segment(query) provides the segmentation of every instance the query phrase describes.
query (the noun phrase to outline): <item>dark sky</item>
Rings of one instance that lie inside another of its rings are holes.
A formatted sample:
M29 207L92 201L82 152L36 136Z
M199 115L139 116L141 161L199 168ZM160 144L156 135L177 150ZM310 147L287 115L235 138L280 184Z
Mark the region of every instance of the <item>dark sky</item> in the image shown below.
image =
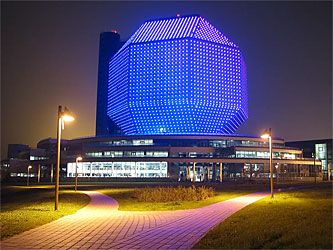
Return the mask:
M242 51L247 65L249 106L249 118L236 133L259 135L267 127L271 127L275 136L283 137L287 140L300 140L332 137L332 6L330 2L147 2L2 2L1 1L1 134L2 158L6 158L5 154L8 143L23 143L35 147L39 140L49 137L56 137L57 111L58 105L66 105L76 116L76 121L66 125L62 138L72 138L90 136L95 134L95 123L99 32L117 29L124 41L146 20L177 15L200 14L240 47Z

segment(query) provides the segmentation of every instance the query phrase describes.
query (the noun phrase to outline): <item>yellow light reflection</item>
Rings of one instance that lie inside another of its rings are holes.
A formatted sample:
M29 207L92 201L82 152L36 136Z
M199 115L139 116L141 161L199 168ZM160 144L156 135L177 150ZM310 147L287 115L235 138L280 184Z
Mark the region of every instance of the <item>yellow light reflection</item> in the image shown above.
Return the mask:
M74 117L68 115L64 115L63 117L62 115L62 119L65 121L71 121L75 120Z

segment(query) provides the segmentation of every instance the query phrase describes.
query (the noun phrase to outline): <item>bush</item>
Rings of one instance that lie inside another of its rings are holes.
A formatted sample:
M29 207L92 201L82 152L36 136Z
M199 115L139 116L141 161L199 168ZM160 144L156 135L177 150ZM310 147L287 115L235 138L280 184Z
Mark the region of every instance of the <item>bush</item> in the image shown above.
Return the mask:
M143 202L157 202L180 201L195 201L204 200L214 196L214 189L210 187L208 188L204 186L196 188L194 185L188 188L180 186L176 187L148 187L140 189L134 192L134 197L138 199L138 201Z

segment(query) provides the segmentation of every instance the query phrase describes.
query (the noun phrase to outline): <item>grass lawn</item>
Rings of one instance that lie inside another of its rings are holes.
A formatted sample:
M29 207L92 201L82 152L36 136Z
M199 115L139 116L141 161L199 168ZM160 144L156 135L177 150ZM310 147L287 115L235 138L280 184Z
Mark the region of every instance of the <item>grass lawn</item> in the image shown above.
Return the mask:
M119 204L119 211L156 211L177 210L190 209L203 207L208 205L239 196L249 192L235 192L221 193L219 192L215 194L215 197L206 200L198 201L183 201L161 202L138 202L137 199L133 198L133 193L136 189L105 189L101 190L95 190L103 193L108 195L117 200Z
M90 199L87 195L70 191L60 191L59 202L59 210L54 212L54 190L37 188L11 187L5 187L0 191L2 192L1 199L1 211L0 215L1 221L1 239L11 236L36 227L50 222L60 218L74 213L88 204Z
M215 191L215 196L209 199L200 201L184 201L162 202L140 202L133 197L134 190L148 186L150 187L159 186L178 186L180 182L140 183L133 182L131 183L122 182L124 183L112 183L111 186L106 185L102 190L99 186L94 186L84 185L80 186L80 189L99 191L100 192L110 196L118 201L120 211L157 211L178 210L199 208L236 197L250 193L267 190L270 188L269 183L264 184L260 183L251 184L249 183L225 183L221 184L217 183L196 183L196 186L204 185L208 187L213 187ZM287 187L300 185L304 185L304 183L281 183L275 184L274 188ZM190 186L193 184L185 182L180 184L185 186ZM123 188L117 188L117 186L121 187Z
M198 243L194 247L194 249L273 249L279 248L308 249L332 249L332 185L328 184L318 184L314 187L285 192L275 194L274 199L268 197L254 203L236 213L217 226L212 230Z
M209 184L205 184L208 186L212 186L215 190L215 196L209 199L200 201L183 201L161 202L140 202L135 198L133 196L134 191L140 187L132 188L114 188L97 189L95 190L108 195L117 200L119 204L119 210L124 211L157 211L176 210L191 209L198 208L213 204L222 201L233 198L250 193L269 189L268 184L264 185L260 184L259 185L253 184ZM186 187L193 184L186 184L185 182ZM180 185L177 183L171 186Z

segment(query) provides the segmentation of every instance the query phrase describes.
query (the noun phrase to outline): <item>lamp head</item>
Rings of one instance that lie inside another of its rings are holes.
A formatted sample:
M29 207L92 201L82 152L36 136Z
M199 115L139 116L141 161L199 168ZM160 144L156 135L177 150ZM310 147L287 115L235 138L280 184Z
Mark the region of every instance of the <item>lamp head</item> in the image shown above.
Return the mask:
M73 115L68 109L66 106L64 110L62 113L62 119L65 121L71 121L75 120L74 116Z
M27 167L30 169L33 167L30 165Z
M272 133L271 134L271 129L266 129L265 132L261 135L261 139L262 138L266 139L271 137Z
M76 159L76 161L82 161L83 158L81 156L77 156Z
M261 138L262 138L266 139L270 137L269 134L265 133L262 135L261 134Z

